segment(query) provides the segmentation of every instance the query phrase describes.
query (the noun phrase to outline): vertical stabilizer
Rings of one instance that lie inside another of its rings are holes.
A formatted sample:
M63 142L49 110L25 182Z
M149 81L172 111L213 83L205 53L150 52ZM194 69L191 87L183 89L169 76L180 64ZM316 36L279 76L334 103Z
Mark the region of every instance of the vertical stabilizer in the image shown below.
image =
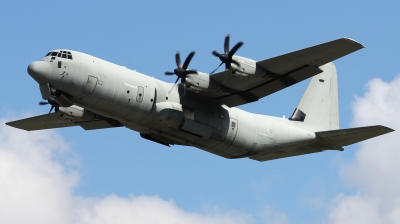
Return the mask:
M296 123L297 126L313 132L332 130L339 129L338 93L338 88L336 68L332 62L319 67L323 72L313 77L292 116L289 120Z

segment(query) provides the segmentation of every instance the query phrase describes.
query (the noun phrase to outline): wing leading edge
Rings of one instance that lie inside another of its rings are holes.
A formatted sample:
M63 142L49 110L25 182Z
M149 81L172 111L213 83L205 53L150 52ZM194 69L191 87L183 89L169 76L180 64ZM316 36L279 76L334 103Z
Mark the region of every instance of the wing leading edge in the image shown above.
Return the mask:
M205 93L206 96L216 99L230 107L236 106L256 101L261 98L269 95L318 74L323 71L318 67L365 47L357 42L348 38L342 38L325 43L300 50L282 55L257 62L256 66L266 71L263 76L250 76L245 78L231 75L229 71L225 71L213 74L210 78L216 82L223 86L222 90L212 93Z

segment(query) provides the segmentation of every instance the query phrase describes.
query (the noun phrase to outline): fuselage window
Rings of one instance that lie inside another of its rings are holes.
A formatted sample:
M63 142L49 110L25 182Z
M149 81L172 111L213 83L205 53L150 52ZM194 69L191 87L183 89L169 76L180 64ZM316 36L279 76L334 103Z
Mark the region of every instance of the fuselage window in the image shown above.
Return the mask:
M45 57L50 55L52 52L50 52L46 54Z
M52 51L51 56L57 56L58 52L53 52Z
M61 57L61 54L63 53L59 52L57 56L57 57Z
M71 52L67 52L68 54L68 59L71 59L72 61L72 56Z
M64 52L64 54L62 54L62 58L67 58L67 56Z

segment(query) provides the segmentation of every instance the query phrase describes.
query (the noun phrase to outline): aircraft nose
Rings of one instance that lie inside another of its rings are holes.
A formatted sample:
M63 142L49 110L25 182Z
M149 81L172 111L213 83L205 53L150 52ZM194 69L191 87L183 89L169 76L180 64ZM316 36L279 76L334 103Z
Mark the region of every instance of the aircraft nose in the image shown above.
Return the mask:
M43 61L36 61L31 63L30 63L27 69L28 74L37 82L40 84L48 83L51 79L51 75L52 69L51 65L47 62Z

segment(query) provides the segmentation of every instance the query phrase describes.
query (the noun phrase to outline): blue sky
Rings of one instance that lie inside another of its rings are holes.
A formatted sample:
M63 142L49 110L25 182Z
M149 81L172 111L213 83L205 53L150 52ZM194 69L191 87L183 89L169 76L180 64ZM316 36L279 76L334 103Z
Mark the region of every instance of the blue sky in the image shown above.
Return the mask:
M219 64L219 60L210 54L212 50L222 51L225 34L231 34L231 46L241 40L245 45L236 53L241 56L260 60L343 37L349 37L363 44L366 48L335 61L339 78L339 104L341 129L376 121L375 117L364 120L357 119L357 109L354 105L370 98L363 94L372 92L370 80L379 77L386 83L391 83L400 72L398 60L400 28L396 25L400 19L399 9L400 5L397 1L367 1L362 3L353 1L281 1L274 3L266 1L143 1L139 2L119 1L109 2L87 1L71 1L65 2L43 1L39 3L11 1L0 8L0 57L2 72L0 87L2 98L0 109L5 120L46 113L49 108L37 106L41 98L37 84L25 71L31 61L40 60L49 50L63 48L84 52L168 82L174 82L176 78L164 76L164 71L175 69L174 54L179 50L183 58L192 50L197 51L189 67L205 72L210 72ZM339 195L359 195L363 188L343 177L343 169L356 163L360 145L346 147L344 152L327 152L260 163L249 159L228 160L195 148L176 146L168 148L141 138L138 133L122 128L88 131L75 127L40 133L51 136L55 135L68 152L49 158L65 168L65 173L77 173L79 181L69 189L74 197L104 199L113 194L120 199L158 196L161 201L173 201L174 205L184 211L205 215L209 208L216 208L222 214L234 213L253 223L314 223L333 222L331 217ZM252 104L244 105L240 107L251 112L276 116L291 115L308 83L305 81Z

